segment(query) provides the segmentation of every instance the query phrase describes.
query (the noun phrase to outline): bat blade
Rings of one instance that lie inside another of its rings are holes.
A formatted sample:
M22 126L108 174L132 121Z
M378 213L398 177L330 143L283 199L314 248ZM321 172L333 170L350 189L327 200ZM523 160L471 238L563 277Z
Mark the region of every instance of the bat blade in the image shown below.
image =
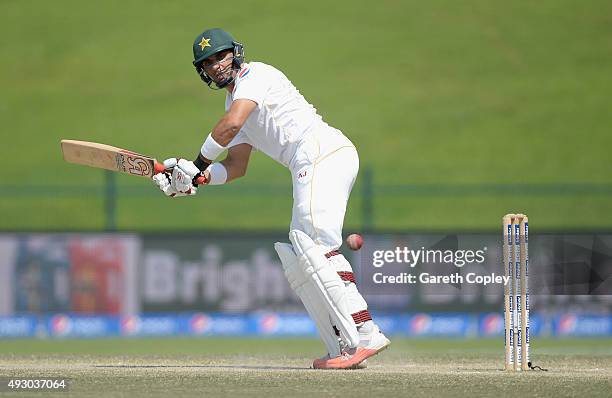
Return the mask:
M61 144L64 160L71 163L125 173L136 176L150 178L155 174L164 170L163 165L160 164L153 158L120 148L104 144L84 141L70 140L62 140Z
M157 162L155 158L140 154L124 149L108 145L93 142L73 140L61 140L61 146L64 159L66 162L130 174L131 175L150 178L159 173L165 171L163 164ZM202 174L195 179L194 183L199 185L206 184L208 181Z

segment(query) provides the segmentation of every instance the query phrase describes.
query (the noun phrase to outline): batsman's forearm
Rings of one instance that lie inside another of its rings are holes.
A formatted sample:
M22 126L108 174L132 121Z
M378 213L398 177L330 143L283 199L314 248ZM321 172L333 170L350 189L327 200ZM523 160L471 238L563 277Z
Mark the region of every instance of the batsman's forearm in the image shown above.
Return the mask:
M194 163L199 169L203 171L214 161L213 156L206 156L204 151L210 148L207 144L212 144L213 150L212 152L218 153L228 145L240 130L241 126L239 126L226 116L218 123L208 137L194 161Z
M223 146L227 146L238 133L242 127L242 123L235 117L228 114L226 114L217 124L213 129L212 136L216 142Z
M244 176L245 172L244 168L239 166L228 159L224 159L224 160L220 162L225 168L227 172L227 178L226 182L229 182L236 179Z

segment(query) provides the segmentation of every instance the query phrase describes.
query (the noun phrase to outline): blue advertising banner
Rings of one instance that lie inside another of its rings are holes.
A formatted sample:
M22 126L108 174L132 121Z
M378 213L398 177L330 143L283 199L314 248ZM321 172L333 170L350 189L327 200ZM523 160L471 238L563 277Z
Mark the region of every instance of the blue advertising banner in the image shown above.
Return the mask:
M87 316L64 314L38 317L30 316L16 316L0 317L0 338L24 338L31 337L76 338L175 336L255 336L259 337L288 336L315 337L317 333L314 324L306 314L296 313L262 313L242 315L211 313L187 313L185 314L154 314L126 316ZM449 337L472 338L479 337L490 338L503 336L503 320L499 314L441 313L418 313L414 314L388 314L374 315L375 320L386 334L407 337ZM612 315L581 315L569 313L555 315L547 316L535 314L531 317L530 336L575 337L612 337Z
M36 335L36 331L38 324L38 319L34 316L0 316L0 338L5 337L33 337Z
M612 335L612 316L590 315L583 315L569 313L567 314L562 314L555 317L552 322L553 326L553 334L557 336L578 337L591 337Z
M114 336L119 335L119 326L118 317L112 316L85 316L58 314L52 316L42 317L39 323L46 335L53 337L68 338L76 337L83 338L88 338Z

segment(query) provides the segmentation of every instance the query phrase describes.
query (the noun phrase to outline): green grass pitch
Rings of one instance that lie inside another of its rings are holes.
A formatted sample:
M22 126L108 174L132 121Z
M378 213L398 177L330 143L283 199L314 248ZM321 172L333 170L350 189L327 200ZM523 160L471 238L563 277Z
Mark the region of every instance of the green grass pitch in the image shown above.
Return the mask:
M499 339L440 340L420 339L392 339L392 347L369 361L368 369L345 371L324 371L308 369L312 359L322 353L319 341L302 339L250 339L186 338L182 339L29 340L0 340L0 377L62 377L71 379L70 391L56 394L44 392L39 396L101 396L124 397L212 396L320 397L325 396L346 397L385 397L400 396L419 397L556 396L609 397L612 390L612 340L534 339L532 346L532 358L534 363L550 370L512 374L502 370L503 348ZM24 393L0 393L0 396L24 396Z

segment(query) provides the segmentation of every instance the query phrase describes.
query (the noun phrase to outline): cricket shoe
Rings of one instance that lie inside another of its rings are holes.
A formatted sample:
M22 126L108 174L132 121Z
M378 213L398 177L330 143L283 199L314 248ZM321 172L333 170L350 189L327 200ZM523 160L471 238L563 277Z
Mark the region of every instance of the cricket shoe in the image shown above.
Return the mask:
M344 350L339 356L332 358L329 357L329 355L318 359L315 359L313 363L313 369L362 369L367 367L367 364L365 360L356 361L354 358L355 356L361 349L360 347Z
M390 340L381 332L377 325L370 321L359 327L360 342L357 348L344 348L340 356L332 358L328 356L318 359L313 362L313 368L318 369L357 369L366 367L366 359L375 355L387 348L390 344Z
M341 355L332 359L329 355L313 360L313 368L316 369L362 369L367 368L367 361L365 360L351 367L345 367L346 363L345 362L347 357L351 355L347 351L343 351Z
M363 356L363 360L375 355L387 348L390 344L390 340L381 332L378 326L371 321L368 321L359 328L360 342L357 348L363 348L356 356L356 360Z

